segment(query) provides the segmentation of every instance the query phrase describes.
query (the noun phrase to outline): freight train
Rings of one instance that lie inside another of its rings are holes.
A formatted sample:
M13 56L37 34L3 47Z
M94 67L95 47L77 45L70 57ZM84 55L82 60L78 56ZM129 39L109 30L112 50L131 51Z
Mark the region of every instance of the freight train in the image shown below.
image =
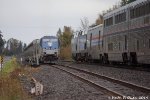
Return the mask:
M84 35L79 35L73 38L71 42L72 46L72 55L75 60L80 61L98 61L104 63L115 63L136 64L150 64L150 0L137 0L133 2L117 9L110 12L104 15L104 23L101 25L93 26L88 28L87 33L83 34Z
M57 60L58 58L58 56L59 46L57 37L53 36L45 36L40 39L36 39L31 42L24 50L23 54L24 56L24 60L28 62L29 64L34 65L40 65L42 63L52 63L52 62Z

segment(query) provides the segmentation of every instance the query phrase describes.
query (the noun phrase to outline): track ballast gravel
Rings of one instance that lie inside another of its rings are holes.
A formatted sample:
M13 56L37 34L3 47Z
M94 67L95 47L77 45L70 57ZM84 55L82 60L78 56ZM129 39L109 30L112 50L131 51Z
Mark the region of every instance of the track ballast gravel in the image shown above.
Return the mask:
M71 76L66 73L61 71L61 70L51 67L48 65L43 65L38 68L38 71L32 72L31 72L33 77L38 81L40 81L44 86L44 91L42 95L40 96L31 95L31 97L35 100L108 100L108 96L100 91L99 91L83 82ZM31 85L29 81L29 80L26 79L28 78L24 78L22 82L26 91L30 91Z
M103 75L117 79L129 82L136 84L140 86L142 86L150 88L150 72L140 71L133 70L121 68L108 67L100 65L89 64L85 64L79 63L78 64L73 62L74 63L70 62L71 63L65 62L59 62L59 64L62 64L69 65L69 66L77 68L82 69L96 73L101 74L99 75Z

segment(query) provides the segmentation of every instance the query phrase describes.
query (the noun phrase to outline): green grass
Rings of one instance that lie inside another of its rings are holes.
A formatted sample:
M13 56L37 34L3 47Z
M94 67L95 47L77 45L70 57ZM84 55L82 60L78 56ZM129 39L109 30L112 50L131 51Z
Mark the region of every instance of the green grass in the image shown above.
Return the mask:
M17 68L19 68L19 65L17 63L15 58L12 58L12 59L4 64L2 71L2 73L7 73L8 74L13 71Z
M24 72L23 68L20 68L18 63L17 62L15 58L12 58L11 60L5 63L3 68L2 71L1 73L0 71L0 100L31 100L28 96L26 92L24 92L24 90L21 84L19 79L19 75L20 73L24 73L23 70Z

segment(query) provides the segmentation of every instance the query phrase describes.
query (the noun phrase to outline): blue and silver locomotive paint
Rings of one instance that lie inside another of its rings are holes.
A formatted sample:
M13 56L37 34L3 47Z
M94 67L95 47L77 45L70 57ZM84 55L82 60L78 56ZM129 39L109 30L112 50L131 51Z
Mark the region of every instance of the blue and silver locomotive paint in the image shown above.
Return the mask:
M59 47L58 42L58 38L54 36L45 36L41 38L40 41L40 45L42 49L42 54L41 55L40 62L47 62L45 63L53 61L58 59L58 51Z
M58 59L58 52L59 48L58 41L57 37L53 36L45 36L40 39L38 39L32 40L34 41L30 43L24 50L24 59L32 65L39 65L41 63L52 63L50 62L54 61Z

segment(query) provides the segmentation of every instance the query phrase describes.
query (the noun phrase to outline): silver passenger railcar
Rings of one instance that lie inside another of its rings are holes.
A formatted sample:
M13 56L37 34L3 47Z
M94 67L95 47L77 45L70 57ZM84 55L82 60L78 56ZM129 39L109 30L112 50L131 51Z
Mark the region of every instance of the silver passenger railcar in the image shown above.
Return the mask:
M41 50L42 50L40 46L40 40L38 39L36 39L32 41L24 50L23 54L24 58L22 58L30 64L33 65L39 65L39 59L41 55Z
M74 39L74 47L77 51L73 51L75 55L81 55L85 54L87 56L82 56L82 59L87 59L91 61L93 60L97 60L104 63L115 63L136 64L150 64L150 0L137 0L133 2L117 9L110 12L104 15L104 24L99 26L89 27L89 28L86 35L86 42L85 39L80 39L80 38L85 36L81 35L80 35ZM83 50L78 49L84 44L86 44ZM79 40L81 41L83 42L79 42ZM79 57L81 56L78 56L75 58Z
M71 42L72 50L72 55L75 60L80 61L86 61L87 59L86 60L87 56L87 34L82 34L83 31L80 31L78 34L78 36L73 38Z
M98 60L102 60L103 50L103 25L95 25L97 26L93 26L89 27L89 28L87 32L87 45L88 59L88 60L92 61L93 60L97 61L96 60L100 61Z
M110 62L120 62L136 64L139 63L146 64L150 64L150 1L148 0L136 0L136 1L113 11L104 15L104 51L108 59L106 59Z
M86 61L99 60L99 56L102 60L103 48L103 25L97 25L93 26L90 26L86 32L85 34L80 34L80 32L78 36L73 38L71 42L72 46L72 55L75 60L80 61Z

